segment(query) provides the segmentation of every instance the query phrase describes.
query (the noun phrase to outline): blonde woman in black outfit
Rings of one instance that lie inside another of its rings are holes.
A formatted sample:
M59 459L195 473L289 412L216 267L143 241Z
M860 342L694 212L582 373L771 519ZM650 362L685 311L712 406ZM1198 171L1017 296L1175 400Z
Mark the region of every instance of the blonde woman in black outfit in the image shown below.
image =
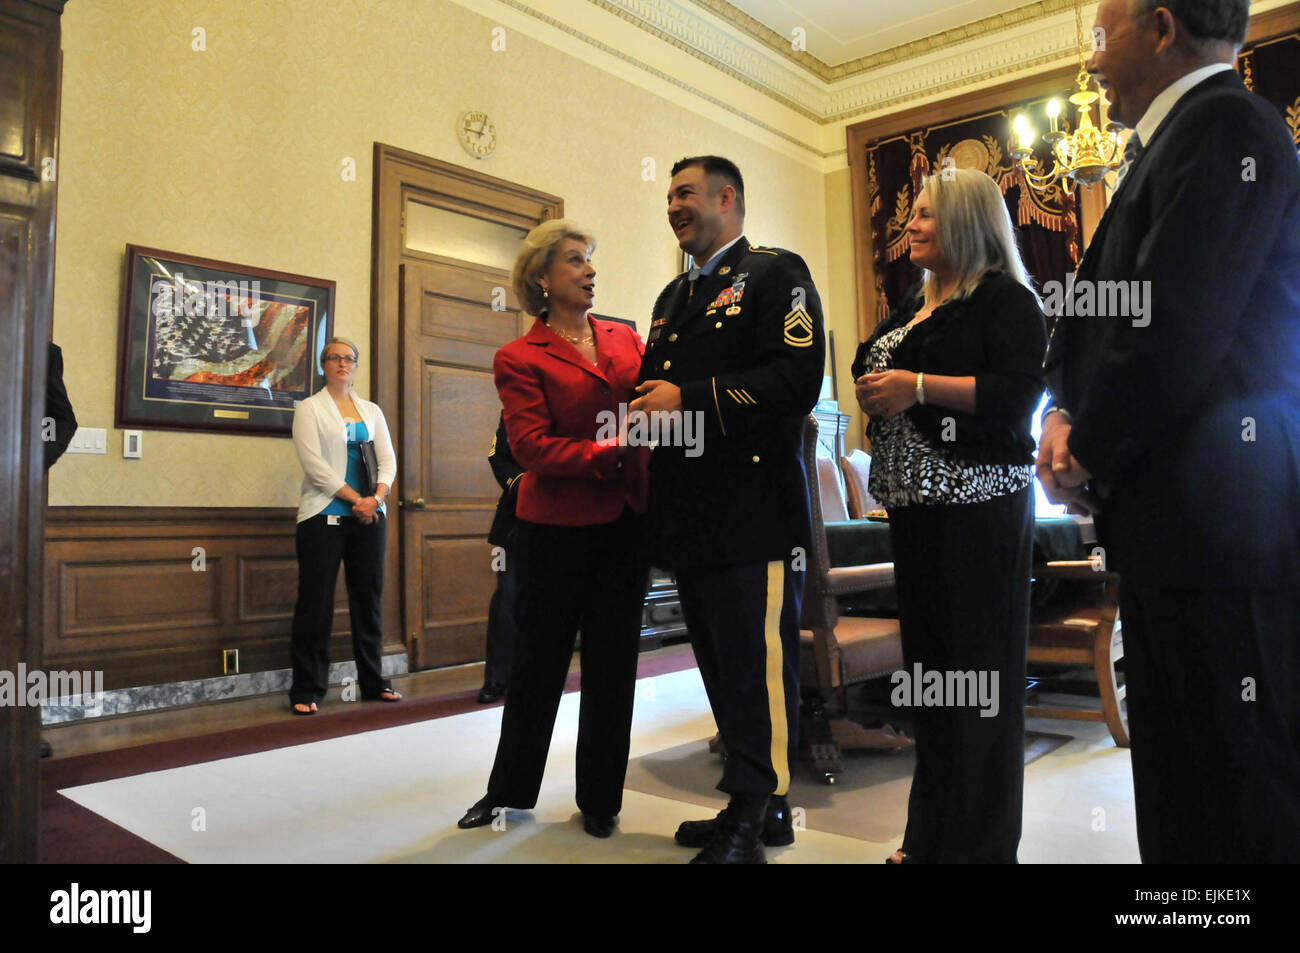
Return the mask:
M975 699L914 707L917 758L904 843L889 863L1014 862L1021 829L1025 679L1033 509L1031 416L1042 394L1041 368L1046 342L1043 312L1020 258L1002 192L988 176L966 169L926 177L907 228L912 262L924 269L924 283L860 346L853 367L858 401L868 416L873 453L869 492L889 511L906 673L912 679L918 662L924 672L974 672L996 688L984 706Z

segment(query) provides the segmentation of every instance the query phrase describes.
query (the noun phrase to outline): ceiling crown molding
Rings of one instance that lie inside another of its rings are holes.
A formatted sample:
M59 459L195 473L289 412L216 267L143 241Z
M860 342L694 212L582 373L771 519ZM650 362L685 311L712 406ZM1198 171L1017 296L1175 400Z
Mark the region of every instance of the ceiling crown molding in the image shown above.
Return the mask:
M791 38L778 33L725 0L690 0L697 6L708 11L774 52L807 69L825 82L832 83L864 72L953 46L990 33L994 33L1074 9L1075 0L1040 0L1015 9L833 66L829 65L810 53L793 50Z
M1017 31L1012 43L1006 36L986 35L975 42L923 56L913 61L875 70L871 74L838 87L828 94L826 111L820 120L832 122L860 114L892 108L923 98L930 97L1019 73L1077 58L1079 53L1076 28L1072 18L1068 21L1047 24L1031 30Z
M633 24L667 43L696 57L811 119L819 119L818 111L826 92L825 84L815 77L773 58L759 43L744 40L725 28L670 0L590 0L594 5Z
M590 0L594 5L633 24L818 123L829 123L860 114L896 107L919 98L969 86L1078 55L1078 35L1073 15L1073 0L1047 0L833 68L806 54L793 54L786 39L719 0ZM683 4L702 7L731 25L721 25ZM846 77L828 81L821 73L837 73ZM1050 21L1032 29L1034 22L1050 17ZM1014 42L1008 42L1007 32L1015 32ZM771 36L752 35L762 30Z

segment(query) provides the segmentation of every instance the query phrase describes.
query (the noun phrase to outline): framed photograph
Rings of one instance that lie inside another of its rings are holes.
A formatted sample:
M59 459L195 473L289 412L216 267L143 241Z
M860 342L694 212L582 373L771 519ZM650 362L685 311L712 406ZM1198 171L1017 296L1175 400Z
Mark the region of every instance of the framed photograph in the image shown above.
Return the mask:
M324 385L317 357L332 331L336 282L128 245L125 259L116 427L290 436L295 405Z

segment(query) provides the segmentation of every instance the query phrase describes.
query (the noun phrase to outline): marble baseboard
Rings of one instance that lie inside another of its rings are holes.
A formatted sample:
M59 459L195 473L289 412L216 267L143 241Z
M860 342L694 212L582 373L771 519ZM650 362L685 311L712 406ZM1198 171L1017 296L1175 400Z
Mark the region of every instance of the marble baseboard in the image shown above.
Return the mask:
M42 725L60 724L92 718L151 711L244 697L288 692L291 681L291 669L281 669L147 686L118 689L64 699L67 704L47 704L42 706ZM409 672L407 654L394 653L382 657L382 671L386 678ZM356 677L355 661L336 662L330 666L329 683L334 686Z

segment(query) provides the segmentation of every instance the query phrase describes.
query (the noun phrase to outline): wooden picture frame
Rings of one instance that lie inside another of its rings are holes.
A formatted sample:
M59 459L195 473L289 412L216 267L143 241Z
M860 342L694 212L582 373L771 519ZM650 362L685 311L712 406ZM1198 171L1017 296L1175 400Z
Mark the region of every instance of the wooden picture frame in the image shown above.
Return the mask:
M332 333L336 282L127 244L124 267L115 427L282 436L290 436L295 405L324 385L318 355Z

